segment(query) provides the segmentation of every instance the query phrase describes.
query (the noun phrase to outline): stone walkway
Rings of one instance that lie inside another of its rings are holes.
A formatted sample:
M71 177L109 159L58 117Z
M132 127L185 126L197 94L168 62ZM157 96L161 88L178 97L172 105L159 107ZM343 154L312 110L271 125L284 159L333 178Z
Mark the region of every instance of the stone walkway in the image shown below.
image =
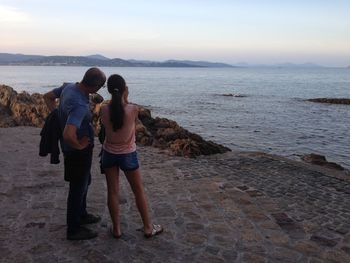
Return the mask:
M97 156L99 145L95 149L96 156L93 169L93 181L88 196L90 211L103 216L100 224L90 226L100 234L97 239L85 241L67 241L65 237L65 221L67 185L63 180L63 165L49 165L49 158L38 157L39 129L27 127L0 128L0 262L191 262L300 262L321 263L350 261L350 175L330 176L307 165L263 154L235 152L196 159L188 159L168 156L151 147L140 147L139 152L145 185L154 221L164 225L165 233L150 240L145 240L139 230L141 222L125 177L121 179L121 204L123 238L119 240L113 239L109 233L110 220L106 203L106 185L104 176L100 175Z

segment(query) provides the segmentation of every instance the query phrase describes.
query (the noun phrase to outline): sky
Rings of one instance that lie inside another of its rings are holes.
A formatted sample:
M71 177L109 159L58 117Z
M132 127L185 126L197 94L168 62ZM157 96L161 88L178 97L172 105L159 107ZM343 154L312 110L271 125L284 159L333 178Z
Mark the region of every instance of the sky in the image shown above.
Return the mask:
M350 0L174 0L101 0L97 1L81 0L0 0L0 53L15 53L45 55L83 55L100 54L110 58L139 59L162 61L169 59L201 60L230 63L246 62L253 64L271 64L287 62L298 63L313 62L321 65L341 67L350 65Z

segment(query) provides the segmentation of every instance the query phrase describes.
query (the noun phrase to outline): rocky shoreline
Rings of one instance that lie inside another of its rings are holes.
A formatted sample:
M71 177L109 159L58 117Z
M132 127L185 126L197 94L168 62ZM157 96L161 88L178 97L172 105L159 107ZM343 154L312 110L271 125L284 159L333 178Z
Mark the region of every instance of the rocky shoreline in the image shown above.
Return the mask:
M350 105L350 99L346 98L315 98L311 99L307 99L306 101L314 102L319 103L337 104Z
M136 125L136 139L138 144L159 148L172 155L188 157L194 157L202 155L208 155L227 152L232 150L226 147L213 142L204 140L201 136L190 132L178 125L175 121L160 117L152 118L150 110L140 106L139 116L139 120ZM49 112L45 104L42 94L35 93L31 95L26 92L17 93L13 88L5 85L0 85L0 127L31 126L38 127L42 127ZM90 101L91 109L93 113L93 121L96 133L97 135L100 129L99 122L99 111L103 100L102 97L91 97Z
M160 149L170 155L187 157L192 158L204 155L220 154L231 151L229 148L211 141L205 141L202 137L187 130L178 125L175 121L164 118L157 117L153 118L149 109L139 106L139 119L136 124L136 140L138 145L151 146ZM26 92L17 93L13 88L5 85L0 85L0 127L32 126L37 127L42 127L49 112L45 104L42 94L36 93L31 95ZM301 156L301 161L320 166L329 169L349 172L340 165L327 161L325 156L322 156L312 153ZM100 129L99 117L99 113L101 105L107 103L100 95L90 96L90 104L93 115L93 122L97 136ZM310 99L310 101L319 100L323 102L328 101L332 101L339 104L346 104L348 99Z

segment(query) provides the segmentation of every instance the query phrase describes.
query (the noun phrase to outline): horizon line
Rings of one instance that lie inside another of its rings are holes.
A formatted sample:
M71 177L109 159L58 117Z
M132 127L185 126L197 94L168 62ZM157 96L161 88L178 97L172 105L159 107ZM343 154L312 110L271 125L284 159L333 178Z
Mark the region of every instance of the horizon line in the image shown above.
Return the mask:
M229 62L215 61L199 59L177 59L171 58L163 60L143 59L128 58L116 57L111 58L106 56L99 53L92 54L86 55L60 55L56 54L54 55L32 54L18 53L0 52L0 54L16 55L33 56L51 57L55 56L60 57L82 57L101 56L109 60L117 59L121 59L127 61L133 60L137 61L158 62L176 61L179 62L185 61L192 62L216 63L230 65L228 66L244 67L244 63L248 67L265 67L263 66L272 67L287 66L288 64L292 66L298 66L300 67L304 65L308 65L316 67L333 68L350 68L350 63L348 63L349 65L341 66L331 66L323 64L316 63L311 61L299 62L292 62L288 61L271 63L251 63L243 61L235 62L236 63Z

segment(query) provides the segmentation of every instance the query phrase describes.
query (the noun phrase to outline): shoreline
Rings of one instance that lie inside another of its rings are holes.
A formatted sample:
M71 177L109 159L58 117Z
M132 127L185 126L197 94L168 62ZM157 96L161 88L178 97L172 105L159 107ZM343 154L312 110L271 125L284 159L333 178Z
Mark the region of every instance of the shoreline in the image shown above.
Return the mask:
M0 128L0 164L2 168L0 175L0 215L2 219L0 226L0 262L58 261L73 262L86 260L94 262L112 262L117 258L122 262L321 262L347 262L350 252L350 209L348 202L350 195L350 178L342 179L330 171L280 157L256 152L234 152L189 158L166 155L162 149L138 145L141 166L145 187L149 198L151 213L155 221L165 226L165 232L154 239L146 241L137 229L141 224L127 180L121 175L120 196L121 218L124 236L121 240L112 239L108 231L110 220L106 203L106 179L100 174L98 161L99 141L95 140L94 158L92 170L93 179L88 196L91 212L101 215L103 221L91 227L99 232L98 238L89 241L73 242L65 240L65 208L67 185L63 180L62 154L58 165L51 165L48 157L38 157L38 148L40 128L30 127Z
M231 150L224 146L210 141L205 140L200 136L185 129L172 120L157 117L153 118L150 110L142 106L138 105L138 118L135 122L135 132L136 142L145 145L168 150L169 154L179 156L184 156L193 158L202 155L208 155L218 153L223 153ZM50 112L46 105L42 94L36 93L31 95L26 92L18 93L11 87L4 85L0 85L0 127L28 126L43 127L46 119ZM96 137L99 135L101 129L100 118L100 109L102 104L105 103L102 96L98 94L91 94L89 98L90 102L90 107L92 114L92 123Z
M201 155L213 154L233 150L241 150L245 151L245 149L231 149L219 143L215 143L209 140L205 140L200 136L185 129L180 126L174 121L169 119L151 116L151 110L141 106L139 118L142 121L137 123L137 141L142 144L169 150L169 154L174 155L193 157ZM0 93L2 97L0 101L0 116L1 118L0 127L24 125L39 127L43 126L44 120L48 113L41 94L37 93L31 94L24 92L18 93L11 87L4 85L0 85ZM94 115L94 124L97 133L99 129L98 115L100 104L104 99L99 95L95 103L92 97L91 107ZM303 161L303 157L314 154L311 152L294 158L284 157L292 160ZM343 162L346 167L337 166L349 171L348 165ZM340 99L341 102L348 99Z

